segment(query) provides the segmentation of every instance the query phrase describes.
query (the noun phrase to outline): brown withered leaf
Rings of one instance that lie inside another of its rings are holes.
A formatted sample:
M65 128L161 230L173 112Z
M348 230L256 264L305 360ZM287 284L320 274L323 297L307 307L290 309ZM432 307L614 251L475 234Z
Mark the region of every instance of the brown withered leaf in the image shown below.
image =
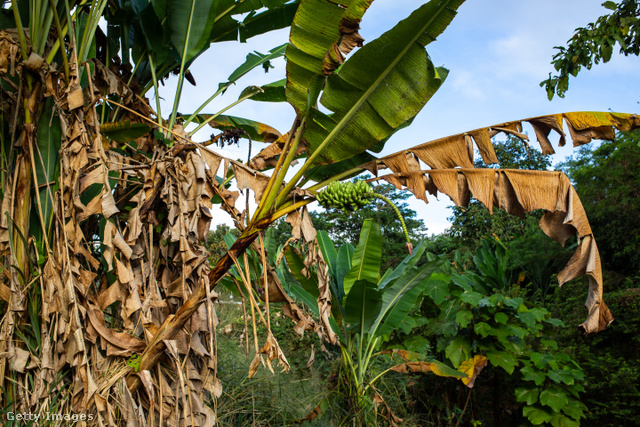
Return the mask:
M384 350L379 352L379 354L383 354L400 357L403 360L407 362L413 361L417 361L419 355L415 352L406 350L398 349L393 349L389 350Z
M31 353L23 349L17 347L11 346L8 357L10 364L11 369L20 373L24 373Z
M390 368L392 370L401 373L426 373L431 372L438 376L451 377L453 376L443 370L441 366L445 366L425 361L419 361L417 362L408 362L401 364L396 365ZM465 378L464 374L460 373L459 375L453 377L460 379Z
M359 4L358 7L353 9L347 8L344 13L339 24L339 39L333 43L326 53L322 65L322 70L324 75L331 75L344 61L346 56L356 47L362 47L364 40L359 33L361 18L363 14L374 0L368 0Z
M315 240L317 232L313 226L310 216L306 207L306 206L298 211L294 211L287 215L286 220L287 223L291 224L292 228L292 236L298 240L302 238L307 242L311 242Z
M396 427L398 424L403 422L403 419L396 416L391 410L389 406L376 389L373 401L377 409L382 403L384 409L383 413L385 418L391 427Z
M540 116L478 129L424 143L403 151L413 153L423 162L433 169L443 169L459 167L464 168L473 168L473 159L469 152L468 140L464 137L469 134L473 139L485 163L489 164L498 162L489 139L499 133L510 134L525 141L529 138L522 132L524 123L528 123L533 127L542 150L543 154L550 154L554 151L548 136L552 130L559 135L559 146L565 145L565 135L562 128L563 120L569 129L575 147L589 142L593 139L613 139L615 129L626 131L640 127L640 116L633 114L612 113L604 112L574 112L544 116ZM399 152L377 159L376 169L382 166L387 166L396 173L406 173L416 169L403 169L398 161ZM377 175L376 171L372 171L371 165L363 165L362 167Z
M270 370L271 368L271 361L277 360L279 365L283 367L283 371L289 371L290 366L286 358L273 334L269 331L264 345L254 357L249 369L248 376L250 379L256 373L261 360L261 356L265 354Z
M128 356L134 353L141 353L146 347L146 343L143 341L131 335L124 332L117 332L109 328L105 325L103 312L95 307L89 306L87 310L87 314L93 327L103 339L116 348L119 349L118 354Z
M254 198L256 203L259 203L263 192L269 181L269 177L261 173L254 171L242 164L233 161L232 165L238 188L242 190L251 189L254 193Z
M466 378L462 378L462 382L469 388L473 388L476 378L487 364L487 360L486 356L480 355L475 355L475 356L461 363L461 364L458 368L458 370L466 374L468 376Z

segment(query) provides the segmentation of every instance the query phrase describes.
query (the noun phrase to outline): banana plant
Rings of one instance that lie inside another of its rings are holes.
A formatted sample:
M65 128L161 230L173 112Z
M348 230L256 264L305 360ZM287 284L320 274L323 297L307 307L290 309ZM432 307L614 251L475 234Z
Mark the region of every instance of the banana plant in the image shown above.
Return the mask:
M331 324L337 336L342 355L343 372L355 402L359 405L365 405L372 400L368 394L375 390L374 384L387 372L394 370L398 372L432 372L439 376L468 379L468 375L435 360L427 360L427 355L421 354L412 355L420 369L406 370L406 363L390 367L374 377L372 373L372 362L387 352L379 353L380 346L405 318L421 302L421 295L429 289L431 275L445 262L443 257L433 257L420 265L418 263L425 253L426 246L421 244L396 267L380 274L382 237L379 225L368 218L363 224L358 245L354 248L348 243L337 249L324 230L318 233L318 242L328 274L328 278L321 272L308 277L303 274L304 262L290 246L284 249L288 267L296 280L291 286L293 294L300 298L313 312L318 313L319 289L324 289L328 284L331 293L332 309ZM316 269L322 270L325 265L321 262Z
M194 415L212 418L202 402L205 388L191 380L194 366L215 366L213 289L276 219L288 216L297 237L313 241L306 208L329 183L369 172L426 200L428 194L444 193L463 206L472 194L489 208L502 207L516 216L537 208L547 211L540 224L549 236L563 243L573 233L581 238L575 257L558 276L560 283L583 274L590 277L586 333L601 331L613 319L602 298L602 273L595 239L578 198L568 179L560 173L473 168L473 156L476 147L487 164L496 162L490 138L501 131L525 140L522 123L532 126L544 154L554 152L548 137L554 131L565 144L565 123L576 146L640 126L638 115L612 113L566 113L508 122L421 144L391 155L378 156L390 136L411 122L445 80L448 70L435 66L425 48L449 26L463 0L430 0L377 39L365 44L357 30L372 0L218 0L112 1L14 0L0 15L0 33L2 92L2 215L0 219L0 254L7 269L1 278L5 315L2 326L0 382L11 385L6 404L20 402L23 412L34 412L49 386L70 389L70 405L79 412L94 407L105 425L116 412L131 424L145 411L152 419L165 404L181 415L183 402L203 412ZM218 96L249 69L283 53L287 59L286 79L263 88L249 87L232 106L252 100L289 102L297 115L289 131L280 136L257 121L200 109L180 118L178 108L189 66L218 41L241 40L291 25L289 44L249 59L212 95ZM208 122L223 130L273 141L247 164L225 157L191 140L193 131L177 125ZM224 209L243 232L216 265L209 269L202 242L216 205ZM176 70L179 82L172 112L154 111L144 96L152 87L160 100L162 79ZM22 314L33 300L29 313L40 313L39 349L15 339L15 325L29 325ZM375 267L361 278L344 280L344 294L376 301ZM236 209L237 193L229 184L253 192L258 206L251 212ZM331 306L331 294L321 294L326 304L318 312L324 329L333 331L328 314L346 298ZM292 319L303 329L313 324L292 302L287 302ZM27 397L17 384L30 383L25 371L35 370L37 392ZM260 353L278 356L278 346L268 339ZM189 394L167 404L166 384L173 392ZM219 383L206 383L207 393L221 394ZM376 346L359 341L363 358ZM70 372L63 382L56 382L55 371ZM135 369L126 367L125 358L135 355ZM357 335L370 337L375 321ZM165 397L163 405L152 406L158 394ZM98 23L105 18L106 35ZM142 386L149 398L140 398Z

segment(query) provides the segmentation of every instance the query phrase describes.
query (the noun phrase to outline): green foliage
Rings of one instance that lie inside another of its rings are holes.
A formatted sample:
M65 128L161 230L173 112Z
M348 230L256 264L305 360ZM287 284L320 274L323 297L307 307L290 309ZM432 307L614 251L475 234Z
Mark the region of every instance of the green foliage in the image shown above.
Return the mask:
M583 67L589 69L601 61L606 63L611 59L614 47L619 46L619 53L626 55L640 55L640 3L636 0L623 0L618 3L611 1L605 1L602 5L613 12L599 17L595 23L590 23L585 27L576 29L575 33L565 46L556 47L559 51L553 58L552 63L559 74L554 76L550 73L549 78L540 84L545 87L550 101L555 93L562 98L569 87L569 76L576 77Z
M625 133L619 133L613 142L604 142L596 149L581 148L578 153L559 166L571 179L577 192L581 199L597 241L600 254L605 268L625 274L634 275L640 270L640 214L640 174L640 131Z
M333 305L331 324L339 339L342 355L342 365L341 372L344 377L344 387L338 395L345 395L349 403L345 409L355 419L372 423L368 416L374 416L372 396L374 383L389 370L389 358L381 365L375 352L380 348L380 344L402 324L407 316L419 303L421 294L428 288L431 276L444 260L436 258L421 266L416 266L426 249L421 244L394 269L380 276L382 234L379 226L371 220L365 220L357 247L353 249L348 243L336 250L327 234L321 230L318 235L323 258L327 261ZM287 250L286 255L289 268L296 281L291 287L295 294L317 314L318 307L311 290L302 284L310 279L302 275L302 266L291 250ZM433 361L423 362L440 376L466 377L462 373ZM426 360L426 355L415 354L418 360ZM376 365L380 371L376 377L373 371ZM345 273L345 264L349 269Z
M587 425L606 425L635 426L640 424L640 414L637 409L640 405L640 337L637 333L640 329L640 290L637 284L640 279L637 275L621 279L611 275L605 275L606 302L616 319L605 331L585 338L576 328L585 312L578 306L586 297L586 285L580 280L575 280L566 284L550 301L549 309L556 315L564 319L569 328L559 330L556 339L562 349L570 354L585 372L585 392L581 394L581 400L590 409L586 414Z
M213 265L227 252L228 248L225 242L225 236L229 233L233 234L237 238L240 234L237 229L231 229L227 224L218 224L215 229L207 234L205 245L210 254L210 261Z
M519 287L508 281L504 269L509 260L509 252L500 246L492 252L487 244L474 258L475 267L479 273L472 271L459 271L450 265L444 265L440 273L433 275L430 281L442 282L447 286L437 285L446 297L430 295L428 291L434 284L428 284L426 293L429 297L423 302L421 312L426 321L423 334L433 345L434 357L444 356L455 367L476 354L486 355L490 366L478 376L474 388L482 390L487 387L500 387L499 395L491 396L492 405L488 404L486 395L477 394L478 406L472 409L474 416L494 425L511 424L521 421L513 414L508 421L506 415L496 411L508 406L522 406L522 416L533 424L549 423L554 426L577 425L585 415L586 407L581 402L579 394L585 390L582 384L585 377L578 364L566 353L558 350L558 345L553 338L562 322L553 318L546 309L526 302ZM507 394L505 384L511 389L512 397Z

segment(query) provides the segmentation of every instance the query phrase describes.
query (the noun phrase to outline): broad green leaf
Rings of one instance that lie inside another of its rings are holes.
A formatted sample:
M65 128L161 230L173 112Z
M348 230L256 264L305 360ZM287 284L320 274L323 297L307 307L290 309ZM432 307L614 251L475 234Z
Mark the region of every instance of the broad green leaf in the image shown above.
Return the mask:
M470 323L473 318L473 313L469 310L461 310L456 313L456 322L461 326L459 327L465 328Z
M231 232L227 232L224 237L224 241L228 249L230 249L237 239Z
M415 351L415 352L424 354L428 353L429 347L430 347L429 342L425 337L419 335L415 335L405 339L403 343L405 348L410 351Z
M520 370L524 380L527 381L534 381L536 385L541 386L544 382L546 377L544 373L533 367L529 366L523 366Z
M218 16L218 9L222 3L229 3L228 1L220 0L166 0L166 20L160 18L169 33L169 40L177 52L180 58L185 58L185 63L189 63L202 51L209 46L211 33Z
M492 365L501 367L510 375L514 372L515 367L518 363L516 359L512 354L505 352L499 351L487 353L487 357Z
M539 425L550 421L552 417L552 414L545 410L537 406L525 406L523 409L523 415L528 418L531 423L535 425Z
M260 86L261 91L247 99L260 102L285 102L286 100L285 90L286 78L278 81L266 85Z
M320 230L317 234L317 239L319 246L321 250L322 256L325 262L329 268L329 272L332 276L336 276L337 268L336 262L337 264L338 253L335 248L332 241L324 230Z
M285 257L290 270L298 283L310 294L315 298L318 298L319 294L317 277L314 273L307 277L302 273L305 268L304 261L300 255L296 253L294 249L289 245L287 245L284 250Z
M438 305L442 304L447 297L450 296L450 289L449 284L451 281L449 276L444 274L438 273L434 273L431 277L428 282L426 287L425 292L428 296L432 298L434 302Z
M257 14L249 14L243 21L239 29L240 42L244 42L250 38L259 35L278 29L289 27L293 20L300 1L295 1L288 4L283 4L276 7L271 7L267 10ZM286 3L280 0L279 3Z
M584 415L584 410L587 409L585 405L579 401L575 399L569 399L569 402L562 408L562 412L574 419L581 419Z
M238 133L240 137L250 137L253 141L266 142L270 143L275 141L282 135L276 129L268 125L248 119L226 115L218 115L208 123L210 127L221 130L231 130L240 129L247 134ZM193 121L196 123L202 123L208 119L211 115L207 114L198 114Z
M363 332L369 329L378 316L382 305L382 294L377 288L376 284L363 279L355 282L345 296L343 305L345 310L344 322L354 325L358 325L357 329Z
M501 324L505 324L508 322L509 318L509 316L505 313L501 312L497 312L496 314L495 312L494 318L496 322Z
M37 152L32 153L35 157L35 166L37 183L34 187L39 189L40 207L43 215L42 219L46 230L41 230L41 224L38 220L38 226L32 229L37 242L43 243L43 239L37 237L48 233L52 218L53 212L53 198L58 185L54 184L58 181L59 171L59 159L58 152L60 148L61 134L60 118L56 115L52 115L53 102L50 99L46 104L45 108L38 124L37 133ZM34 206L37 206L37 200L34 200ZM49 183L51 187L47 187ZM40 215L39 211L36 215Z
M325 65L325 59L337 50L341 39L345 34L341 32L341 23L345 17L349 19L348 24L350 28L357 26L372 0L345 0L340 3L322 0L302 0L291 25L290 42L286 52L287 64L287 85L286 90L287 100L295 109L299 116L304 115L310 106L316 103L315 99L309 100L309 93L315 91L311 86L316 85L323 86L326 74L331 72Z
M461 363L469 358L471 354L471 348L469 344L465 338L461 337L456 337L445 349L445 356L453 363L454 367L458 367Z
M554 414L550 422L553 427L579 427L580 423L577 421L566 416L559 414Z
M264 242L266 254L270 265L275 266L277 258L279 252L278 243L275 237L275 228L271 227L266 230Z
M474 291L464 291L460 296L460 301L468 303L475 307L479 305L480 301L482 298L482 294L478 293Z
M542 369L546 367L549 362L553 360L553 356L536 352L532 352L530 356L531 360L538 369Z
M519 298L508 298L508 296L505 300L505 305L515 309L517 310L523 302L523 299L518 297Z
M539 393L539 389L536 387L530 388L532 387L519 387L515 389L516 402L526 402L527 405L531 405L535 404L538 400Z
M319 310L317 301L317 297L315 297L304 289L297 281L290 271L284 268L284 277L286 280L282 281L290 283L289 289L290 293L295 297L301 301L317 316L319 315Z
M503 295L499 294L495 294L491 295L490 299L492 306L497 306L501 303L504 302L505 298Z
M312 118L305 131L308 152L316 157L313 164L327 164L347 159L366 150L390 135L400 126L415 116L442 84L447 74L446 70L433 65L424 47L438 36L450 23L463 0L433 0L418 9L407 18L379 38L367 44L350 57L338 71L329 77L321 99L322 105L334 113L328 116L316 109L312 109Z
M151 128L147 124L141 123L132 123L128 120L123 122L106 123L100 126L100 133L118 142L126 143L136 139L150 132Z
M536 321L534 313L532 313L529 311L522 311L517 314L517 316L522 322L524 324L531 329L534 329L536 325Z
M397 326L417 304L419 295L424 291L426 286L431 282L429 278L438 267L444 262L444 258L439 258L426 264L420 268L412 268L406 271L397 279L389 284L382 290L383 305L380 311L380 315L370 332L371 335L380 336L392 332Z
M551 407L555 412L560 412L563 407L567 404L569 400L566 392L560 388L554 387L547 389L543 390L540 394L540 403L547 406Z
M352 258L352 267L344 278L344 293L348 294L352 285L358 280L367 280L373 283L377 283L380 276L382 237L381 234L380 226L368 218L363 224L359 241Z
M479 322L474 325L474 330L475 332L483 337L487 337L493 330L493 328L488 324L484 322Z
M287 45L287 42L270 50L268 54L263 54L256 51L247 55L245 62L230 74L228 78L228 82L223 85L225 85L237 80L252 70L260 66L264 67L265 71L267 71L269 67L269 61L284 56Z
M344 288L344 283L345 277L351 268L352 263L352 259L355 249L351 244L347 243L340 247L338 251L336 266L336 281L339 288L338 290L339 292L338 298L341 300L344 296L345 293Z
M388 283L396 279L404 274L405 270L412 268L420 259L425 250L427 246L421 242L413 251L410 255L406 256L400 264L395 268L387 274L385 274L378 284L380 289L384 289Z
M570 370L556 369L558 370L551 370L547 372L547 376L552 380L557 383L563 383L569 385L574 385L575 379Z

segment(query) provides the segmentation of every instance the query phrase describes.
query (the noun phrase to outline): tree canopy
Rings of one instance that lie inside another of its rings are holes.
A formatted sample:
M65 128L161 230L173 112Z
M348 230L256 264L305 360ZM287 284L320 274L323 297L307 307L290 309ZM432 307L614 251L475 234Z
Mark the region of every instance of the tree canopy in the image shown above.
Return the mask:
M640 156L640 133L639 132L619 133L615 141L602 142L596 149L581 149L573 156L564 162L560 166L570 178L582 200L592 227L599 237L599 250L605 262L606 268L628 274L637 274L640 269L640 227Z
M627 55L640 55L640 2L636 0L623 0L619 3L612 1L605 1L602 5L613 13L601 16L594 22L590 23L584 27L577 28L573 37L567 41L567 46L555 47L559 51L553 58L553 64L558 74L553 76L550 74L548 79L540 84L545 87L549 99L553 99L554 93L563 98L568 89L570 76L576 77L583 67L590 69L601 61L607 63L612 57L615 47L619 47L619 54Z

